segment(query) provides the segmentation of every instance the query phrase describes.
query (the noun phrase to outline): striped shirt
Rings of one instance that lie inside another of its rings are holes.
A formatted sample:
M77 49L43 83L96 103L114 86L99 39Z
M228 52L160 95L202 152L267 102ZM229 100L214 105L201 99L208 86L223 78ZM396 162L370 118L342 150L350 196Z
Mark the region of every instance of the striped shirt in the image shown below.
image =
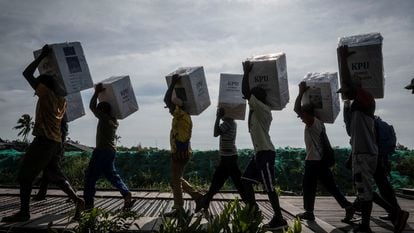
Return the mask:
M233 120L224 120L222 124L221 123L219 127L220 129L220 150L219 152L220 156L229 156L236 155L237 153L237 149L235 144L237 129L237 125L235 121Z

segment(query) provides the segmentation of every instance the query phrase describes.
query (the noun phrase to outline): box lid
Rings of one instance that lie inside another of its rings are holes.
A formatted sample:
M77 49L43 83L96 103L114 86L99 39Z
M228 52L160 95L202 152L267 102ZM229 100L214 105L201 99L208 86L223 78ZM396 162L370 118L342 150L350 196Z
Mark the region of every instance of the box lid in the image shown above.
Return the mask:
M373 33L363 34L350 36L344 37L339 38L338 46L341 46L346 45L350 47L360 46L371 45L382 44L383 38L380 33L375 32Z
M267 61L276 60L281 57L286 55L284 54L286 53L281 52L280 53L276 53L260 55L253 56L246 59L248 61L253 61L251 62L258 61Z

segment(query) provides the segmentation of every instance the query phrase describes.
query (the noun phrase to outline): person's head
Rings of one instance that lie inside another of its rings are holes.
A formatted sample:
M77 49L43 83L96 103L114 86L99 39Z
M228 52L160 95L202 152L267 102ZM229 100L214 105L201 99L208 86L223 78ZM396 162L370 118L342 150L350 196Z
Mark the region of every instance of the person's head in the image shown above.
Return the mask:
M301 111L302 109L300 117L305 124L308 125L312 125L314 120L315 114L314 106L311 104L306 104L302 106Z
M97 109L106 114L110 115L111 113L111 106L108 102L102 101L104 102L100 102L97 106Z
M411 81L411 83L405 87L406 89L411 90L412 90L412 94L414 94L414 77Z
M356 96L356 91L357 89L362 87L361 80L360 78L357 78L353 79L352 85L351 87L345 84L342 84L340 89L336 92L338 93L342 93L347 99L354 100Z
M260 102L261 100L261 102L266 104L266 99L267 95L265 90L263 88L259 87L255 87L251 89L251 94L255 96Z

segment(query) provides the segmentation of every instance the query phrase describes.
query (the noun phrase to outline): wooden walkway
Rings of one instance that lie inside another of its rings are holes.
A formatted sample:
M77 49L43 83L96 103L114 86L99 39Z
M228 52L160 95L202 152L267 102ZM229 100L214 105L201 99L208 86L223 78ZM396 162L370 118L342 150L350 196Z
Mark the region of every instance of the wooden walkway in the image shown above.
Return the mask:
M36 202L31 202L31 220L21 223L10 224L0 223L0 232L46 232L48 226L57 229L72 228L76 226L76 222L72 222L69 217L75 206L71 202L67 202L67 198L61 191L55 190L49 190L47 200ZM133 197L138 199L132 209L142 216L136 222L139 228L131 226L130 230L136 232L151 232L158 229L161 223L160 214L170 211L173 204L171 193L138 191L133 193ZM339 221L344 217L344 212L335 201L332 197L317 197L315 209L315 213L317 217L316 221L304 221L302 225L304 233L313 232L335 232L339 233L346 232L352 228L348 225ZM0 218L11 214L17 211L19 206L18 190L1 188L0 191ZM110 191L97 191L96 207L111 211L119 210L123 204L123 200L118 192ZM303 211L302 206L302 197L281 196L280 200L285 218L291 223L296 214ZM392 232L392 225L388 222L380 220L378 217L386 213L377 206L374 206L371 223L373 231L378 233L387 232ZM216 215L222 211L223 207L227 201L232 200L239 195L231 193L218 193L211 204L209 210L212 215ZM410 213L409 223L404 232L410 233L414 233L414 201L404 198L399 198L401 206ZM271 218L271 207L267 200L267 196L262 194L257 194L256 196L266 222ZM196 204L185 195L185 208L194 210Z

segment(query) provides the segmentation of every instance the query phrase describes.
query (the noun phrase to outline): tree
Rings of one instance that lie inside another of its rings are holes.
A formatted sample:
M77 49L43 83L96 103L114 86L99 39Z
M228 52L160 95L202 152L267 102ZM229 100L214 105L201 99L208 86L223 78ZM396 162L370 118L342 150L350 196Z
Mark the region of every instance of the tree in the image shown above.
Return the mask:
M28 114L24 114L18 119L17 124L13 129L18 130L19 130L18 135L18 137L23 137L23 141L26 142L28 142L27 138L34 126L33 118Z

